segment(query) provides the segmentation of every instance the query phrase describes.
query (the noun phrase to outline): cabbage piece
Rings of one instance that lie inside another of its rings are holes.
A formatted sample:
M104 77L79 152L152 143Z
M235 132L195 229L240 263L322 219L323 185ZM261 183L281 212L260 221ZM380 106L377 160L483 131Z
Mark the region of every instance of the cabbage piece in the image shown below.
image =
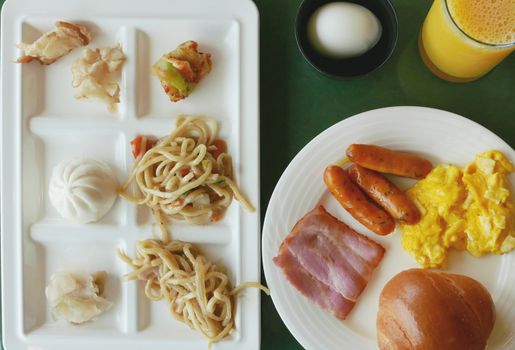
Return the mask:
M71 323L80 324L94 319L112 306L111 302L102 297L107 276L106 271L98 271L91 275L80 276L64 272L59 272L55 273L51 276L51 280L45 291L48 300L52 308L52 315L55 320L65 320Z

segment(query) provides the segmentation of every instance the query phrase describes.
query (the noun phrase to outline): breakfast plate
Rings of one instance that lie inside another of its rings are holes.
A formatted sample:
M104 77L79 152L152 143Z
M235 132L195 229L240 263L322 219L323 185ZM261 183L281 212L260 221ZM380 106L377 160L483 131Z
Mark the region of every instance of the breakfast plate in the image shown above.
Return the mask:
M400 245L401 235L398 228L390 236L378 236L369 231L342 208L325 187L322 176L326 166L344 158L347 146L354 143L374 144L397 150L414 152L436 164L448 163L463 166L472 161L477 153L495 149L504 153L511 162L515 162L515 151L501 139L488 130L472 121L452 113L435 109L408 106L386 108L368 111L346 119L325 130L301 150L283 173L270 200L264 222L262 241L262 252L264 271L274 304L287 327L305 349L377 349L376 332L376 316L378 309L379 295L385 283L402 270L418 267L416 262ZM383 260L371 278L368 285L346 320L340 320L313 304L288 283L281 270L271 260L277 256L280 244L296 222L306 213L322 203L329 212L359 232L366 235L382 245L386 251ZM488 343L488 349L513 349L515 342L512 321L515 317L515 254L491 255L475 258L465 252L451 252L446 271L467 275L481 282L491 294L496 307L497 319ZM414 184L415 180L395 179L396 183L402 190ZM515 174L511 174L510 181L515 184Z
M253 1L223 0L213 4L204 0L182 1L168 0L60 1L8 0L2 9L1 34L2 120L1 229L3 345L8 349L143 349L207 349L207 340L199 333L173 318L165 301L152 302L146 298L143 283L120 279L132 269L116 256L117 248L134 257L136 242L159 236L149 209L118 198L109 212L96 223L78 224L64 219L54 207L49 191L52 170L62 161L76 157L89 157L106 163L113 171L118 183L122 184L129 176L134 160L129 142L139 134L164 137L173 131L175 118L181 114L208 116L216 120L220 128L219 133L232 157L235 180L257 211L249 213L233 202L222 219L210 225L195 226L182 221L173 221L170 226L172 238L197 244L208 259L226 267L229 280L234 287L245 281L259 281L259 216L258 13ZM76 49L47 67L36 62L15 64L20 52L16 45L21 42L31 43L54 26L55 21L73 21L91 30L90 49L120 44L126 59L120 77L120 100L116 111L110 112L103 103L75 100L70 67L81 55L82 49ZM108 273L103 293L112 304L111 308L96 320L79 325L54 320L45 293L51 275L59 269L88 274L101 269ZM187 99L176 103L171 103L157 79L151 75L151 65L163 55L189 39L198 41L199 47L212 55L213 68L210 73ZM237 300L234 316L235 329L226 339L213 345L213 349L258 349L260 341L260 297L257 289L247 289Z

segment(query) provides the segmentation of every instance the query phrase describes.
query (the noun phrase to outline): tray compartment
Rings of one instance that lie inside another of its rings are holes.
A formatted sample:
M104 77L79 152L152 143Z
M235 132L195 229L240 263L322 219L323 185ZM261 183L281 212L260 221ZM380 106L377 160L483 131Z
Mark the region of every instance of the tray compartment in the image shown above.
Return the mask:
M199 346L198 342L205 342L204 338L196 331L190 330L188 326L174 318L169 311L167 302L163 300L159 301L152 301L146 298L144 288L144 283L140 281L131 281L126 283L137 285L138 292L139 314L139 321L138 328L141 339L161 339L163 340L173 338L175 341L183 343L184 346ZM225 268L230 281L235 285L241 282L239 276L240 271L239 266L240 260L235 252L239 250L237 242L233 242L226 245L212 244L197 244L201 251L206 257L217 264L223 269ZM236 311L236 329L227 341L230 342L238 339L239 335L238 330L240 327L240 319ZM238 309L239 300L236 309Z
M118 118L126 118L127 110L127 66L132 67L134 63L125 62L120 79L120 100L116 112L109 112L106 105L100 101L78 100L74 97L78 90L72 87L72 79L71 66L74 61L81 56L84 48L80 47L73 50L51 65L46 66L35 63L22 65L22 76L23 116L28 117L39 115L46 115L64 118L86 117L93 120L101 117ZM20 41L31 43L44 33L52 29L55 22L62 19L85 25L91 31L92 39L88 47L92 49L113 46L120 43L127 57L133 57L133 51L134 44L130 39L123 21L106 19L95 20L67 18L28 17L23 20ZM73 106L73 113L70 113L70 106Z
M239 59L239 24L233 19L220 20L189 18L176 18L164 19L160 18L149 20L139 20L137 27L137 55L138 65L136 91L138 105L136 109L139 117L154 117L163 118L174 117L179 114L201 114L208 115L222 121L229 119L236 120L239 116L239 103L235 103L238 99L240 86L238 77L240 72ZM187 98L173 104L164 92L157 78L151 75L151 66L164 54L175 49L178 45L188 40L196 40L199 44L199 51L212 53L213 69L198 85L193 93Z
M27 188L38 188L41 206L38 217L43 222L48 222L56 224L69 224L69 221L61 217L50 202L48 195L48 188L53 169L60 161L77 157L89 157L104 161L109 165L120 183L126 171L126 143L123 134L117 131L96 127L95 130L82 130L78 128L65 128L53 127L53 122L59 120L55 118L49 118L49 123L41 123L32 130L38 132L37 137L26 135L27 139L37 140L32 145L28 142L24 143L27 157L35 159L35 162L27 162L23 172L25 174L23 186ZM107 224L116 225L125 223L127 219L127 205L118 198L112 209L97 223L87 224L92 228L97 224ZM24 201L27 213L32 211L33 201ZM25 218L27 224L33 223L34 215ZM31 174L36 174L36 178L29 176Z
M96 334L119 334L128 330L125 324L127 310L125 306L128 294L119 277L127 271L123 263L115 256L115 251L118 246L123 246L122 242L115 240L107 241L103 239L77 239L73 232L69 232L71 239L65 239L62 231L59 240L45 238L52 235L37 235L39 241L26 241L24 259L24 316L25 324L24 330L29 337L38 335L66 337L74 338ZM96 321L85 323L79 326L70 324L65 321L56 321L52 319L50 307L45 296L45 288L48 284L53 273L59 271L75 273L92 273L98 270L105 270L108 274L104 294L107 299L114 302L112 308L100 315ZM52 229L58 231L58 226ZM87 235L87 230L82 234Z
M170 228L173 232L176 227L180 230L192 233L192 242L225 242L232 236L238 234L232 226L239 221L239 216L242 210L236 200L233 200L224 217L220 222L202 226L192 225L182 221L176 220L170 222ZM122 182L128 178L134 159L128 143L138 135L152 136L158 138L164 137L170 133L175 129L175 117L170 118L148 118L138 119L125 125L126 143L127 152L126 153L126 162L128 170L124 176ZM240 163L240 151L241 147L239 133L239 121L236 119L227 119L221 120L217 119L219 127L219 137L226 141L229 153L232 158L236 183L239 180L237 176L241 170ZM142 205L136 206L129 202L135 225L149 227L149 225L154 224L154 220L148 207ZM222 235L226 237L220 240L212 238L212 232L221 230L221 228L229 232ZM250 193L250 188L246 189L240 187L244 194ZM132 191L137 191L134 182L131 187ZM186 239L186 236L182 235L176 239ZM150 228L146 231L150 232Z

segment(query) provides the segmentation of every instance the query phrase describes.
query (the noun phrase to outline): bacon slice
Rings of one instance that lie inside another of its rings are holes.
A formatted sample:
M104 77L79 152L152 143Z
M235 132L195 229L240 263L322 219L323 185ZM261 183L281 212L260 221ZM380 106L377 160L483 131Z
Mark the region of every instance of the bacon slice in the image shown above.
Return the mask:
M304 295L322 308L331 310L336 317L344 319L348 314L363 291L384 254L384 249L381 245L358 233L328 213L323 206L319 206L304 216L294 227L291 233L285 238L280 247L278 256L274 259L274 263L283 270L288 280Z
M305 296L317 304L322 308L332 310L334 315L340 319L344 319L352 309L355 303L345 298L340 294L311 276L307 271L302 268L298 268L299 263L286 247L283 245L280 250L280 254L274 258L274 263L278 266L282 267L285 274L290 283Z

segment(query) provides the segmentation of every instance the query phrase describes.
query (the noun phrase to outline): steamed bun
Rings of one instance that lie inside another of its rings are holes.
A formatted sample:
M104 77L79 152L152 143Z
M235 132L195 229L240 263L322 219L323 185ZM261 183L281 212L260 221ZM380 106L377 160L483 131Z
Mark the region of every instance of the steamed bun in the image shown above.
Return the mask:
M62 161L54 169L51 178L48 192L51 203L64 218L80 223L87 223L97 221L103 217L111 208L117 196L117 181L110 167L104 162L88 158L72 158L74 159Z

